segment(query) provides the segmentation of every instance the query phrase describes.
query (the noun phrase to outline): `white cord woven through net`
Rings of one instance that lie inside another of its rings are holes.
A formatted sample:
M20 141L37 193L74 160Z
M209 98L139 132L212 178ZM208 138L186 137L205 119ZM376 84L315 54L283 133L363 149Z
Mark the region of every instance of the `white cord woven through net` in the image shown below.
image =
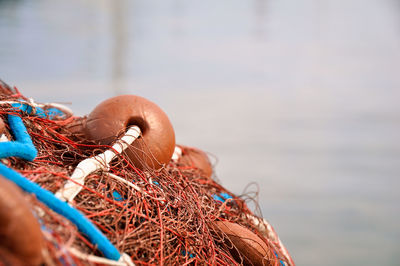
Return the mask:
M132 261L129 255L125 253L122 253L119 261L110 260L105 258L96 256L94 255L83 253L80 251L74 248L68 248L68 251L75 256L80 259L94 263L103 265L124 266L135 266L135 265Z
M55 195L62 200L66 201L71 203L76 196L82 189L85 182L86 177L90 174L96 171L101 170L108 170L110 162L119 154L120 154L136 140L140 136L141 132L138 126L131 126L123 137L119 139L113 144L112 148L100 154L90 158L84 160L78 164L70 178L67 182L64 187L57 191Z

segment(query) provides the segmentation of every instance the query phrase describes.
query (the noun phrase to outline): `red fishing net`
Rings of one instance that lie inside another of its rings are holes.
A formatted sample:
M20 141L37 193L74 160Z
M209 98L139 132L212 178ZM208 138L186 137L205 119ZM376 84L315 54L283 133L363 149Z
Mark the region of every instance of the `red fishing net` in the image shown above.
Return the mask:
M235 245L235 240L224 231L219 222L228 221L247 229L260 238L269 250L265 252L263 262L267 265L291 265L291 261L272 228L261 218L255 216L248 208L244 200L231 193L194 166L183 164L173 160L159 170L146 169L138 170L123 152L111 162L109 169L95 171L86 178L83 188L73 201L72 206L82 213L96 225L120 252L128 254L137 265L148 265L171 264L175 265L196 264L227 265L249 263L245 253ZM63 187L70 177L78 163L112 147L104 145L97 145L70 129L72 124L79 124L82 118L75 117L50 119L42 118L22 112L16 112L6 101L29 101L23 95L4 86L0 86L1 97L0 118L7 122L7 115L12 113L21 117L38 152L36 159L30 162L14 157L3 160L6 165L42 187L54 193ZM95 263L88 255L103 256L94 245L67 219L51 210L31 195L32 208L42 227L43 236L46 240L45 263L49 265L90 265ZM6 134L10 141L13 137L6 123Z

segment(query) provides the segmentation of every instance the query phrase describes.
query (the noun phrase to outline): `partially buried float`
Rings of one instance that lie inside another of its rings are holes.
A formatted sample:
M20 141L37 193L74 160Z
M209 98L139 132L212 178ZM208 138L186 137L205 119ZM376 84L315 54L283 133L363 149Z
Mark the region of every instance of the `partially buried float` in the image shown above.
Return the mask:
M21 94L16 88L11 88L1 81L0 91L0 264L11 265L176 265L196 264L225 265L295 265L272 227L264 220L251 212L242 198L235 196L212 179L212 166L206 154L197 149L175 144L174 130L166 114L153 103L141 97L130 95L117 96L101 103L86 117L75 117L69 109L59 104L39 104Z

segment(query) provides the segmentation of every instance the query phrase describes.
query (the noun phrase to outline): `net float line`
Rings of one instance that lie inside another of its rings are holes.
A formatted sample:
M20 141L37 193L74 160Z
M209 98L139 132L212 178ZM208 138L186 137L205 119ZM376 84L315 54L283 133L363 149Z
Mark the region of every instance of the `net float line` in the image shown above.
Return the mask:
M140 135L141 132L138 126L131 126L123 137L117 140L113 145L111 149L109 149L102 153L93 157L86 159L78 164L71 176L70 180L66 183L64 187L57 191L55 195L62 200L66 201L71 203L79 192L80 192L87 176L92 173L99 170L107 170L110 166L110 162L129 147Z

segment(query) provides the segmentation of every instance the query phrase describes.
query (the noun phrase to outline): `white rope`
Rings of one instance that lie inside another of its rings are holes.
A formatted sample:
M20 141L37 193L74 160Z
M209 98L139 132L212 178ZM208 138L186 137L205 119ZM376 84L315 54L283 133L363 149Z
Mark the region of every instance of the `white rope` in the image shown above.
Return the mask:
M2 134L0 137L0 142L5 142L9 141L8 136L7 138L6 134ZM4 158L0 160L5 164L9 164L7 163L9 162L7 158Z
M128 130L124 136L116 141L112 148L96 156L87 159L79 163L73 173L70 179L63 188L56 192L56 196L61 199L68 202L72 202L75 197L81 190L84 184L86 177L90 174L98 170L108 170L110 162L119 154L120 154L140 136L141 130L136 126L131 126Z
M133 188L139 192L143 193L143 192L140 187L139 187L132 182L128 181L124 179L123 178L111 173L107 173L108 176L113 178Z
M44 104L37 103L31 98L29 98L28 101L20 100L22 101L0 101L0 105L7 104L16 104L14 103L21 104L26 104L32 107L33 108L40 107L38 108L52 107L57 109L63 112L66 116L67 117L73 116L73 112L71 109L64 105L57 103L42 103Z
M6 135L7 134L2 134L0 137L0 142L4 142L9 141Z
M146 192L142 190L142 189L132 182L128 181L124 179L123 178L111 173L106 173L108 176L117 180L133 188L139 192L153 199L153 200L157 200L162 202L164 205L165 201L165 198L157 198L152 196ZM151 178L150 181L149 179L150 183L151 183Z
M119 261L122 262L123 262L128 266L135 266L135 265L132 260L130 256L126 253L122 253L121 257Z
M125 253L122 254L120 259L119 261L111 260L93 255L84 253L74 248L68 248L68 251L73 255L78 258L82 260L100 264L104 265L123 266L135 266L135 265L132 261L129 255Z
M0 105L5 104L22 103L21 102L17 101L0 101ZM23 103L25 103L24 101Z
M175 146L174 153L173 151L172 159L174 162L178 162L179 158L180 159L182 155L182 150L179 146Z
M64 252L67 251L74 256L82 260L100 264L103 265L127 266L135 266L131 258L128 254L124 253L122 253L120 258L118 261L112 260L106 258L93 255L84 253L75 248L67 246L62 246L60 250ZM58 243L55 239L52 234L45 230L41 230L45 238L55 243ZM39 208L37 208L37 210L41 210L43 212L44 211ZM47 250L48 249L43 249L42 252Z
M65 115L66 113L67 117L73 116L73 111L68 107L62 104L56 103L45 103L43 104L39 104L38 106L43 108L44 107L52 107L61 110Z

